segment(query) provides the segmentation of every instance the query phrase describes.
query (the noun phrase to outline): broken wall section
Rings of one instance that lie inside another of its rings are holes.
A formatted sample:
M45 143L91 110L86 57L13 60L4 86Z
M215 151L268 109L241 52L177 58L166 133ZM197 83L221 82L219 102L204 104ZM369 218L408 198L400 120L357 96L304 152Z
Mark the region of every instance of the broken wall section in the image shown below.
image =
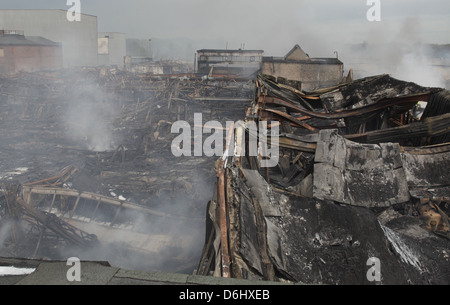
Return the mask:
M337 204L333 201L307 198L277 189L267 182L257 170L252 170L229 164L224 169L225 174L224 185L226 206L225 215L219 207L220 198L216 194L208 207L208 225L205 248L197 272L204 275L225 276L224 267L229 271L229 276L235 278L316 284L372 284L366 277L368 269L367 260L372 257L379 258L382 263L382 277L381 284L434 283L447 283L448 279L444 275L448 269L446 254L445 241L433 237L426 231L422 229L420 239L405 230L414 230L416 224L408 216L400 223L398 218L383 224L372 210L364 207ZM403 225L404 230L398 230L398 225ZM227 222L226 230L220 225ZM222 247L225 240L227 247ZM395 226L395 231L389 227Z
M343 203L371 208L381 208L388 207L394 204L407 202L410 198L408 187L400 153L400 147L399 143L361 144L344 139L335 129L320 131L315 157L314 174L314 197L323 200L332 200Z

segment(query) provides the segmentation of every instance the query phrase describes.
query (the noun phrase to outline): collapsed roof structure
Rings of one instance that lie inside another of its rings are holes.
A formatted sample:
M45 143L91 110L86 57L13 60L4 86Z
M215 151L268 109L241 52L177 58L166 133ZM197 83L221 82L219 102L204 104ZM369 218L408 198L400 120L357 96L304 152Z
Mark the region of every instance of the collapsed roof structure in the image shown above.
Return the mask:
M383 284L430 283L449 284L449 239L448 206L450 198L448 182L450 163L450 92L439 88L427 88L384 75L378 75L311 92L301 92L295 82L260 74L257 79L255 100L247 111L246 122L267 121L271 129L280 128L278 139L269 136L266 144L278 146L278 164L274 167L261 167L265 155L228 156L217 162L217 178L214 195L207 208L207 231L204 248L197 272L204 275L307 283L346 284L359 284L370 283L368 262L375 258L381 262ZM242 125L247 135L244 143L235 139L234 145L248 147L252 130Z

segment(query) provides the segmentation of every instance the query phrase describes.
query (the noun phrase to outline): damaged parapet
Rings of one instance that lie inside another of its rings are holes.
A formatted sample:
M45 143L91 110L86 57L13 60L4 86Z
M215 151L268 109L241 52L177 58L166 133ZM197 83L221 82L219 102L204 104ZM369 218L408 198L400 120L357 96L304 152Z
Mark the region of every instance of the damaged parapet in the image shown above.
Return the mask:
M448 138L450 129L448 92L439 88L427 88L394 79L386 75L375 76L312 92L303 92L284 81L260 74L256 80L257 92L253 105L247 112L246 121L270 121L271 126L279 125L281 131L277 142L268 137L268 144L278 143L279 159L277 166L268 168L261 167L260 157L249 156L231 157L218 162L218 177L214 195L207 208L206 239L201 259L198 266L197 274L251 279L319 284L450 284L450 257L448 215L449 193L448 184L450 143ZM373 260L381 262L381 277L375 281L367 274ZM427 103L424 111L419 109L418 104Z

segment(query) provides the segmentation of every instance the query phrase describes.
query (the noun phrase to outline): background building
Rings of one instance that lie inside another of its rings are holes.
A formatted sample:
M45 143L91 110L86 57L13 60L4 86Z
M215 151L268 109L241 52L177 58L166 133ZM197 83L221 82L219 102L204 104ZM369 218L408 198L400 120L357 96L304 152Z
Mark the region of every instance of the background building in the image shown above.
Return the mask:
M233 75L243 77L253 77L261 70L261 66L264 50L230 50L208 49L197 50L198 73L209 75Z
M127 49L126 46L126 34L122 33L114 32L99 32L98 35L98 65L103 66L110 66L114 65L120 67L118 68L123 68Z
M153 60L151 45L152 41L151 39L140 39L130 38L126 40L126 55L130 57L133 64L138 63L148 62Z
M61 44L49 40L39 36L31 36L27 37L23 35L23 32L17 31L8 31L0 30L0 74L14 74L22 71L27 72L34 72L44 70L58 70L62 68L62 51Z
M304 52L299 45L295 45L293 49L284 57L264 57L263 60L261 73L278 77L282 77L291 80L300 81L302 84L302 90L309 91L316 89L333 86L339 84L343 78L343 64L338 58L310 58L309 55Z
M96 66L98 53L98 24L96 16L81 14L81 21L70 22L67 18L67 10L0 10L0 28L5 30L10 29L22 31L28 36L40 36L55 42L61 43L64 67L89 66Z

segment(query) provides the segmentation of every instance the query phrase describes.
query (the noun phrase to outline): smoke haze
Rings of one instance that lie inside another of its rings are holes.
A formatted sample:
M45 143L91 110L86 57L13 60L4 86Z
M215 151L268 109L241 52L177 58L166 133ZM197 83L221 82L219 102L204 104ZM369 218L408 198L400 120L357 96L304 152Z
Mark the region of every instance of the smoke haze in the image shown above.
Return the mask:
M114 144L112 130L113 130L112 121L118 113L117 106L113 104L114 99L112 93L106 94L105 90L87 80L86 84L80 85L70 90L68 96L69 100L66 111L65 109L62 123L64 124L67 137L71 139L86 149L94 151L109 151L115 149Z
M341 1L319 0L289 0L271 1L267 0L225 1L197 0L145 0L117 1L96 0L92 1L81 0L82 13L98 16L98 32L124 32L129 38L152 39L152 47L155 59L177 59L193 61L196 50L203 48L256 49L264 50L266 56L283 56L297 43L312 57L334 57L337 53L344 63L347 72L350 68L362 70L356 59L363 57L365 68L358 76L388 73L400 78L409 78L428 86L445 86L445 79L450 79L448 72L444 78L432 66L436 64L429 56L428 50L422 46L426 44L450 44L448 36L450 25L450 2L443 0L381 1L381 22L369 22L365 16L370 7L365 0L345 0ZM31 1L27 0L1 0L0 9L68 9L66 1L60 0ZM366 64L370 60L377 62L370 69ZM364 48L353 48L363 43Z
M322 50L323 54L332 55L334 44L338 42L351 43L369 41L375 31L379 31L376 35L387 35L401 26L404 20L411 17L420 19L421 23L417 33L424 43L448 43L448 30L450 26L450 2L443 0L381 1L381 22L368 22L365 16L369 7L364 0L345 0L341 1L319 0L284 0L274 1L264 0L228 1L194 0L151 0L111 1L99 0L89 1L81 0L82 13L98 16L99 32L125 32L128 37L173 39L184 37L193 40L216 40L223 43L222 48L228 42L230 48L238 48L244 42L247 49L264 49L271 55L283 54L296 43L305 45L305 49L315 53L324 45L328 45L328 50ZM22 8L31 9L69 9L64 0L45 0L41 1L19 0L3 0L0 5L0 9Z

